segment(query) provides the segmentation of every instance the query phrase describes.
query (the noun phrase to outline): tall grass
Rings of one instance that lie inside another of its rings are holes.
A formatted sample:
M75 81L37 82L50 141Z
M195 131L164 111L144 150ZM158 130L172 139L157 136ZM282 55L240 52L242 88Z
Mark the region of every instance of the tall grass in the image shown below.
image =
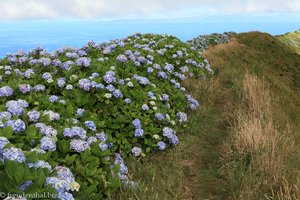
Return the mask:
M292 200L300 199L299 180L293 183L294 177L299 176L299 171L293 170L290 165L293 159L297 158L296 154L297 152L291 131L288 124L284 127L279 127L273 116L276 113L272 110L275 109L272 99L272 94L266 82L253 75L246 73L242 82L243 97L241 102L233 113L234 121L232 125L233 131L232 137L230 141L224 144L222 155L223 165L220 172L228 181L231 185L230 189L233 195L232 199L283 199Z

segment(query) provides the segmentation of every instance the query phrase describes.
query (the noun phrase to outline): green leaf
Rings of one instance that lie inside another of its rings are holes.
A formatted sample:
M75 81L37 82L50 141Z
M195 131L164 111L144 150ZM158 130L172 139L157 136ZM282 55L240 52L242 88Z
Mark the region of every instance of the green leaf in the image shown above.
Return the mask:
M105 121L100 121L98 122L97 123L97 127L100 128L105 128L106 126Z
M0 136L5 137L8 139L12 138L13 136L13 128L10 126L3 128L0 132Z
M30 125L26 130L26 138L29 142L30 141L34 139L37 139L38 138L37 135L37 131L35 127L33 126L35 125Z
M75 160L77 156L77 154L75 154L71 156L70 157L68 153L67 156L65 158L65 162L67 165L71 165Z
M70 142L67 140L59 140L58 143L59 149L64 153L68 153L70 150Z
M25 164L14 161L7 161L6 163L5 170L6 174L14 181L15 185L15 186L19 186L26 181L25 178L26 177L29 170L27 166ZM27 171L26 169L27 167Z

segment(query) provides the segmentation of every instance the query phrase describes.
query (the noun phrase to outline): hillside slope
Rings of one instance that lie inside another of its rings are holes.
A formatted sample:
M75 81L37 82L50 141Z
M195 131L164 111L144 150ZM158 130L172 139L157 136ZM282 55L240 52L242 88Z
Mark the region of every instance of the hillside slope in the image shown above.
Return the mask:
M279 36L278 37L281 41L295 49L300 55L300 30L298 30L298 31L286 33L286 34Z
M299 182L300 165L299 160L300 132L300 104L299 87L300 57L276 38L267 34L256 32L237 34L229 43L216 46L208 49L204 54L215 72L215 76L210 80L193 80L184 82L190 93L200 101L202 105L196 113L190 113L188 133L181 137L181 143L175 150L171 150L162 155L155 155L131 166L132 176L135 180L139 180L139 189L134 191L119 192L113 199L246 199L300 199Z

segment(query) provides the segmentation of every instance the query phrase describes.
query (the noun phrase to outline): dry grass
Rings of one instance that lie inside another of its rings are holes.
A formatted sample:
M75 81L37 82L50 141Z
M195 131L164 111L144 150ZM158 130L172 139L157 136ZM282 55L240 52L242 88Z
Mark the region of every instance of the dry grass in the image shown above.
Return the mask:
M291 158L295 158L296 149L292 135L288 123L284 129L278 127L273 117L273 113L274 106L272 103L272 95L265 81L258 78L257 76L246 73L243 82L243 88L244 96L243 101L234 113L235 119L233 126L233 131L232 140L228 143L224 145L223 158L224 165L221 169L221 173L230 180L236 184L237 191L234 191L234 195L233 199L282 199L293 200L299 199L299 184L293 184L291 180L292 175L299 175L297 171L292 172L289 163Z

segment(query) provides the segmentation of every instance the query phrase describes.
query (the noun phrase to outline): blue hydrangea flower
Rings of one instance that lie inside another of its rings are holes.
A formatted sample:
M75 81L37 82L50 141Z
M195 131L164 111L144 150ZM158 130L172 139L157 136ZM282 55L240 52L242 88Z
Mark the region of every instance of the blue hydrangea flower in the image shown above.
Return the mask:
M43 115L48 115L50 120L53 121L61 119L60 118L60 114L58 113L52 112L54 111L48 110L50 111L46 111L42 112L45 114Z
M52 137L44 136L40 141L41 148L44 150L55 151L56 149L56 143L54 139Z
M139 56L137 59L138 62L142 63L146 62L146 58L142 56Z
M91 81L88 79L80 79L78 83L79 88L80 88L86 91L89 91L91 86Z
M49 101L52 102L58 102L59 98L58 96L54 95L53 95L49 97Z
M37 59L33 59L29 61L29 63L30 65L34 65L38 64L38 60Z
M157 76L163 78L163 79L167 79L168 77L168 76L165 72L161 71L157 73Z
M169 140L171 144L176 145L179 143L178 137L176 135L176 131L175 131L172 129L168 127L164 127L166 128L163 128L163 136L167 137Z
M24 108L29 106L28 102L24 100L20 99L17 100L17 101L19 105L20 106Z
M60 77L62 78L58 78L57 83L58 87L63 88L65 86L66 80L64 77Z
M56 191L61 192L69 191L70 189L70 182L65 179L56 177L48 177L46 180L45 186L46 185L52 184L54 186L52 187L56 189Z
M170 73L173 71L174 67L172 64L169 64L165 65L164 69L168 71Z
M139 157L142 152L142 149L138 147L133 147L131 150L132 154L137 157L138 155Z
M98 61L103 62L106 60L103 58L99 58Z
M93 77L99 77L100 76L99 73L95 72L90 75Z
M4 120L2 119L10 120L12 116L13 115L9 112L3 111L5 112L0 112L0 121Z
M136 137L140 137L143 136L144 132L144 130L140 128L136 129L135 130L134 136Z
M91 83L91 87L94 87L92 88L96 87L97 83L96 81L92 81Z
M149 110L149 106L147 104L143 104L142 106L142 110L147 110L145 111Z
M162 100L165 101L169 101L169 95L165 94L162 95Z
M145 85L150 84L150 80L149 82L148 78L139 76L139 75L136 74L132 77L135 78L141 85Z
M128 104L132 103L130 102L132 101L128 98L124 99L124 102Z
M4 137L0 137L0 155L4 147L5 146L10 143L8 139Z
M83 128L76 126L75 127L69 128L65 128L64 131L64 136L69 137L78 137L82 139L85 139L86 137L86 132Z
M180 86L181 88L180 83L177 82L174 84L175 88L180 88Z
M119 153L115 153L114 161L114 165L118 165L119 163L120 167L119 173L123 175L126 174L128 174L128 168L125 164L124 160L120 154Z
M17 188L20 190L23 191L28 187L32 185L34 183L30 180L28 181L27 181Z
M161 141L157 143L157 146L159 150L164 150L166 148L166 144L162 141Z
M199 105L198 101L190 96L191 95L186 94L185 96L186 98L189 102L190 103L189 108L192 110L196 110L196 109Z
M14 147L9 147L11 148L7 148L2 151L2 155L4 159L20 162L25 162L26 159L24 154L22 150L18 148Z
M114 72L110 70L111 71L107 71L105 75L103 76L103 80L108 84L112 83L116 81L115 74L115 72Z
M108 149L108 145L106 143L102 142L99 144L99 148L103 151L107 150Z
M80 50L77 51L78 55L82 56L86 56L87 54L85 50L80 49Z
M70 60L65 62L64 62L61 67L63 70L70 70L72 64L73 66L74 62Z
M151 73L155 70L153 68L149 67L148 66L147 71L149 73Z
M104 89L104 85L100 83L101 84L98 84L94 87L99 90L103 90Z
M34 148L29 151L31 152L35 152L39 154L44 154L47 152L40 148Z
M137 61L135 61L134 64L134 66L139 67L141 66L141 63Z
M40 58L39 60L39 64L40 63L44 66L46 67L50 65L51 64L51 60L48 58Z
M140 119L137 119L137 118L133 120L132 123L136 129L142 128L141 127L141 123Z
M94 122L92 121L85 121L84 124L87 128L93 131L96 131L96 126Z
M32 69L28 69L24 72L24 76L28 79L30 79L32 74L34 74L34 70Z
M20 104L20 102L14 100L10 100L12 101L8 101L6 104L6 107L7 111L11 113L12 115L16 116L20 116L24 113L24 109L23 108Z
M107 138L107 135L103 132L99 132L101 133L97 133L96 136L96 137L102 141L102 142L106 142Z
M123 95L120 89L118 89L114 91L113 94L116 98L122 98L123 96Z
M85 67L89 67L91 64L91 59L86 57L80 57L82 58L78 58L75 63L76 63L76 65Z
M28 167L31 168L32 168L32 167L36 169L41 168L47 168L49 171L49 173L52 169L51 165L49 163L42 160L38 160L37 162L33 163L28 163Z
M61 67L62 65L62 61L58 60L60 59L56 59L52 61L52 65L55 67Z
M123 79L119 79L119 83L122 85L125 85L125 80Z
M14 121L12 125L13 131L16 133L22 132L26 130L26 127L24 121L20 120L22 119L18 119Z
M72 194L72 193L64 191L59 191L57 195L57 196L59 199L68 200L74 200L74 198Z
M12 89L8 86L4 86L0 88L0 96L3 97L9 97L13 95L13 89Z
M122 54L121 54L117 56L116 61L122 63L128 62L126 61L128 60L126 56Z
M106 86L106 89L111 92L112 92L116 89L115 88L113 85L109 84L110 85Z
M89 136L91 137L88 137L87 142L89 145L93 143L98 141L97 137L93 136Z
M51 73L47 72L46 72L42 74L42 78L45 80L52 79L52 77Z
M70 148L71 149L77 151L75 152L80 152L84 151L89 148L89 144L85 141L80 139L73 139L72 141L71 139Z
M155 94L153 92L149 91L148 94L148 98L156 97L155 96Z
M66 57L71 58L79 58L79 55L77 53L73 52L66 52L65 55Z
M180 112L179 111L176 115L180 123L185 122L187 121L187 117L186 113Z
M56 136L57 134L57 130L51 126L48 126L43 123L36 123L35 126L36 128L40 128L39 134L40 133L44 134L44 135L49 137Z
M165 118L163 114L159 113L156 113L155 116L159 121L161 121Z
M78 108L76 112L76 113L78 116L82 116L85 110L86 109Z
M184 66L180 68L180 71L183 73L188 73L189 72L189 68L186 66Z
M39 84L35 86L34 86L33 90L37 92L44 91L45 91L46 87L44 85L40 84Z

